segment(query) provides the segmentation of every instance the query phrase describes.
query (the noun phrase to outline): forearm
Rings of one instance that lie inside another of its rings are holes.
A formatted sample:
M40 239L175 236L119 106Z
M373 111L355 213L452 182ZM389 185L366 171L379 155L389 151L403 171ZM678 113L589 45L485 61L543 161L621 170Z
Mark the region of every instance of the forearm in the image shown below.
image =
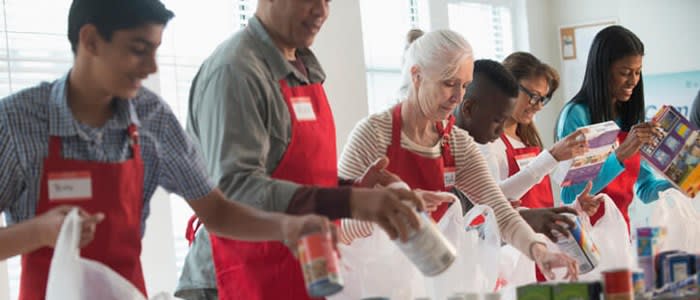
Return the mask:
M624 167L617 158L613 151L604 163L598 175L593 181L593 185L591 191L592 194L597 194L603 189L619 175L624 171ZM587 183L583 183L563 187L561 193L562 199L565 204L570 204L574 202L578 194L582 192Z
M0 261L18 255L33 251L42 247L41 236L37 227L34 221L29 220L8 227L0 228Z
M206 227L209 232L232 239L251 241L282 240L282 224L286 216L280 213L266 212L236 201L226 200L220 190L216 189L203 198L191 201L189 203L195 211L198 217Z
M548 151L545 150L538 155L532 162L515 174L500 182L499 181L499 186L505 195L509 200L518 200L534 186L538 183L557 166L557 162Z

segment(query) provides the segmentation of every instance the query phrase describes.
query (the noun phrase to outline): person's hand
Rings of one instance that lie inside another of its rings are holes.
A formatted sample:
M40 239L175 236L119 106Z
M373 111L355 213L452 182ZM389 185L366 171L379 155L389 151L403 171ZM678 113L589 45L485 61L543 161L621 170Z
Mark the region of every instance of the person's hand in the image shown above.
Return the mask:
M299 216L291 215L284 215L281 224L282 236L284 242L294 254L296 257L298 243L300 238L307 234L318 232L324 234L330 232L332 237L332 243L334 248L337 251L338 236L337 229L327 218L319 215L308 214Z
M617 157L620 162L623 162L636 153L643 144L654 145L655 141L655 138L664 136L658 125L652 122L644 122L633 126L626 138L615 151Z
M355 180L354 186L360 187L371 188L378 186L387 186L394 182L400 182L401 180L398 176L393 173L385 169L389 164L389 158L384 156L379 158L371 165L365 170L364 174Z
M431 212L435 211L441 204L446 203L450 203L454 202L456 198L452 194L444 192L434 192L417 189L413 191L424 201L426 207L426 211Z
M414 210L425 211L425 205L418 195L414 192L401 189L379 188L374 189L360 188L353 188L351 194L350 200L351 216L356 219L375 222L385 230L391 239L399 237L403 241L407 241L410 230L409 226L415 229L419 228L420 224L418 216ZM411 207L412 204L415 208Z
M588 142L585 135L589 130L586 128L582 128L575 131L559 141L555 144L552 147L549 151L552 156L558 161L563 161L568 160L581 155L588 151Z
M65 205L55 207L36 217L33 220L37 226L40 240L43 246L54 247L58 237L63 221L68 213L75 207ZM79 213L81 220L81 232L80 247L83 247L93 240L95 235L96 227L105 217L103 213L89 214L80 208Z
M579 272L577 263L574 259L563 253L556 253L548 251L544 244L536 243L531 246L532 256L543 275L549 280L556 279L552 269L557 268L567 268L567 273L563 278L572 281L578 280L578 272Z
M577 197L577 201L578 201L583 211L590 216L592 216L596 213L599 208L600 204L604 201L604 194L592 195L591 196L590 192L592 188L592 182L589 181L584 189Z
M569 218L561 214L569 213L577 215L577 211L570 207L559 207L555 208L550 208L528 209L519 211L522 218L532 227L535 232L544 234L555 243L557 240L552 231L556 231L565 236L570 236L569 230L564 226L568 226L571 228L575 227L575 223Z
M520 200L509 200L509 202L514 209L520 208L522 204L522 201Z

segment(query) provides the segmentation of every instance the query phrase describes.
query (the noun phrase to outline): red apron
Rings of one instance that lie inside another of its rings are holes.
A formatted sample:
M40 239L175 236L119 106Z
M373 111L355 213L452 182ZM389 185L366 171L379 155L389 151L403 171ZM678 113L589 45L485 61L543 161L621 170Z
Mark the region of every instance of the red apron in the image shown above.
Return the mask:
M528 208L550 208L554 206L553 194L549 176L547 175L542 180L542 181L535 185L525 194L519 199L521 201L521 205ZM512 176L520 171L518 160L536 157L541 152L541 148L537 147L527 147L515 149L510 142L506 135L502 133L501 138L505 145L509 171L508 176Z
M450 133L454 123L454 117L450 115L447 126L443 128L443 122L436 122L436 126L439 134L442 138L441 142L442 146L442 156L437 158L431 158L425 157L405 149L401 148L401 128L402 124L401 113L401 105L400 103L392 109L392 139L387 151L387 155L391 164L386 168L397 175L412 188L416 188L431 191L448 191L454 185L455 179L455 161L450 149L449 140ZM449 207L449 203L443 203L431 215L434 220L439 220L445 213Z
M552 190L549 176L547 175L542 180L542 181L533 186L530 190L519 199L521 202L521 206L529 208L552 208L554 203ZM513 176L521 170L517 160L528 159L532 159L541 153L541 148L537 147L527 147L515 149L510 142L506 135L502 134L500 138L504 143L506 147L506 153L508 161L509 172L508 177ZM546 277L541 272L536 265L536 277L538 282L542 282L546 281Z
M627 224L629 231L630 227L630 222L628 209L634 198L634 187L639 175L641 160L641 156L639 151L624 162L624 171L620 174L603 189L599 192L608 194L622 214ZM594 224L605 214L605 206L601 204L598 210L591 218L591 223ZM618 135L618 142L622 143L627 136L627 132L621 132Z
M110 267L132 283L146 296L146 290L140 261L141 247L141 222L143 201L143 179L144 173L136 127L132 124L128 129L131 139L133 158L119 163L115 163L62 159L60 137L51 136L49 140L49 153L44 162L41 180L40 196L35 215L39 215L59 205L73 205L78 206L90 213L102 212L107 216L97 227L94 240L80 251L82 257L98 261ZM22 269L19 296L20 300L44 299L50 262L53 254L53 248L45 247L22 256ZM51 178L91 178L91 198L50 200L48 189Z
M261 242L255 243L232 240L211 235L212 250L215 266L219 299L224 300L236 299L255 300L281 299L298 300L310 299L307 293L300 265L286 246L279 242ZM318 83L303 86L289 87L285 80L280 80L280 86L291 117L292 125L291 141L281 161L270 177L277 179L292 181L301 184L328 187L337 186L337 161L335 127L332 114L322 85Z

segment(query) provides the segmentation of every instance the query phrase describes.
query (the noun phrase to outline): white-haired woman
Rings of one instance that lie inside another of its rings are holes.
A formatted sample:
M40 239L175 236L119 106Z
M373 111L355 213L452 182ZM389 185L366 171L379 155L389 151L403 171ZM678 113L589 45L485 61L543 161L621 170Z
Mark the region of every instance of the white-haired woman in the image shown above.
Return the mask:
M358 178L374 161L386 155L389 159L387 170L397 175L412 188L434 191L447 191L454 187L465 193L472 201L490 206L494 210L503 239L537 262L549 277L553 277L552 267L568 267L567 277L576 277L576 266L573 260L563 255L548 252L544 243L511 206L488 171L487 165L476 144L467 132L453 126L452 112L462 101L466 86L471 82L474 62L471 45L457 33L449 30L440 30L427 33L413 42L406 50L403 71L403 82L399 92L401 101L389 110L369 116L358 123L351 134L342 154L339 165L340 177L349 179ZM441 219L450 203L440 203L431 213L435 220Z

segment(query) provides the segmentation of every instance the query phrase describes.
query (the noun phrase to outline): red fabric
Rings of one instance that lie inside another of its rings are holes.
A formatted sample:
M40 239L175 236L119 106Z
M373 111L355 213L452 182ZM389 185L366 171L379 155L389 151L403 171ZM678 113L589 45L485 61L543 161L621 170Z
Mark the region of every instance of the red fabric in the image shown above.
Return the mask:
M146 291L140 262L141 246L141 215L143 203L143 164L138 144L136 127L132 124L129 128L129 133L133 140L132 146L133 158L119 163L112 163L63 159L61 153L61 141L59 137L51 136L49 142L49 155L44 160L39 201L36 211L37 216L59 205L76 205L90 213L102 212L107 216L96 228L95 239L80 251L82 257L98 261L108 266L135 285L146 296ZM19 296L20 300L44 299L50 263L53 253L53 248L45 247L22 256L22 270ZM48 197L48 175L57 172L86 172L90 173L91 178L92 198L84 200L58 200L50 201Z
M539 183L534 186L524 195L520 199L522 206L530 208L548 208L553 207L554 203L552 190L549 176L545 176ZM512 176L520 171L516 158L525 155L538 155L542 150L538 147L528 147L515 149L507 138L504 133L501 138L506 147L506 153L508 161L509 172L508 177Z
M630 222L628 209L634 198L634 186L639 176L641 160L641 156L639 152L637 152L623 163L624 165L624 171L620 174L603 189L599 192L608 194L622 214L627 224L629 231L630 227ZM591 224L594 224L604 215L605 211L604 205L601 205L597 212L591 217ZM618 135L618 142L622 143L627 136L627 132L621 132Z
M255 243L232 240L211 235L211 241L216 273L219 299L224 300L236 299L255 300L279 299L302 300L309 299L299 263L285 245L279 242L267 242ZM338 186L335 127L332 114L323 88L320 83L290 88L283 79L280 84L292 121L292 129L291 140L281 161L271 176L272 178L291 181L301 184L328 187ZM293 107L293 100L299 97L307 97L311 101L316 118L316 121L301 121L297 119Z
M449 143L449 136L454 123L454 117L450 115L447 126L444 129L442 122L436 122L437 131L442 137L442 156L438 158L431 158L425 157L405 149L401 148L401 104L397 104L392 111L392 139L387 151L387 155L391 164L386 168L397 175L412 188L421 189L431 191L447 191L452 187L445 186L445 171L450 169L454 171L455 165L454 156L452 155ZM449 203L443 203L431 215L436 222L443 216L449 207Z
M520 199L522 206L529 208L546 208L553 207L553 194L549 176L545 176L540 183L535 185L524 195ZM509 177L520 171L517 161L517 157L524 155L539 155L541 148L537 147L528 147L515 149L506 136L502 133L501 138L506 147L506 153L508 161L509 173ZM536 266L536 277L538 282L542 282L546 281L546 277L543 275L538 266Z
M195 235L197 231L201 226L202 224L199 220L196 215L192 215L188 221L185 234L185 237L188 242L188 246L192 244L195 238Z

